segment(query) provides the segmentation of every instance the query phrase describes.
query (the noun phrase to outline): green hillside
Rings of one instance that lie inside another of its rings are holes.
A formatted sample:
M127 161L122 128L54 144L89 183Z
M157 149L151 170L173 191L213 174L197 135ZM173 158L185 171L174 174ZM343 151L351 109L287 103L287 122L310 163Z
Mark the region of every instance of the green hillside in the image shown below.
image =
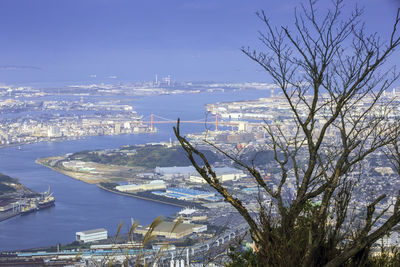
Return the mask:
M191 165L182 148L177 146L173 147L167 147L160 145L147 145L145 146L124 148L124 152L117 152L105 153L101 151L84 151L75 153L68 158L70 160L79 160L104 164L110 164L128 166L136 167L137 166L152 169L156 167L183 166ZM217 155L211 151L205 149L203 152L211 164L218 160ZM126 153L127 149L130 153Z

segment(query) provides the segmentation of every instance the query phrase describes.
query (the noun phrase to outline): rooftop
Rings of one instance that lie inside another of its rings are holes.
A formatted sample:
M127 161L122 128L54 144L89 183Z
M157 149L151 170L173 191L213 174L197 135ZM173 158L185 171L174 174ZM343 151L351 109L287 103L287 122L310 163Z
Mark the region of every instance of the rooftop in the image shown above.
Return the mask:
M177 223L175 222L162 221L159 225L155 227L154 231L156 232L173 233L179 233L184 232L197 226L193 224L191 224L181 223L176 226ZM174 228L175 226L175 230Z
M167 188L167 193L173 193L183 195L198 196L206 194L207 195L214 195L214 193L203 191L187 188L169 188L168 190Z
M82 231L76 232L78 233L87 234L85 235L91 234L105 232L107 232L107 230L103 228L97 228L99 229L95 229Z

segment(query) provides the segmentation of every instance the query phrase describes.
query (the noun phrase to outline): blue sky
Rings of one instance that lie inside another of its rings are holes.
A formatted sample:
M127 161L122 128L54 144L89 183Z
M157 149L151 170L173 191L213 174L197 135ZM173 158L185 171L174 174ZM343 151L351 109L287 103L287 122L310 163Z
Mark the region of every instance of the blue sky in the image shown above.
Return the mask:
M277 25L291 24L294 7L299 3L305 1L285 0L279 1L265 0L89 0L0 0L0 83L12 84L25 83L67 83L79 81L105 82L151 80L156 72L161 76L170 74L175 79L181 81L269 81L258 66L239 51L242 46L258 47L257 31L263 29L263 25L255 15L256 10L264 9L272 21ZM365 7L364 19L369 30L378 31L384 38L394 18L399 1L391 0L345 0L349 10L356 2ZM330 1L322 0L323 5ZM117 79L107 78L116 75ZM96 78L90 76L96 73Z

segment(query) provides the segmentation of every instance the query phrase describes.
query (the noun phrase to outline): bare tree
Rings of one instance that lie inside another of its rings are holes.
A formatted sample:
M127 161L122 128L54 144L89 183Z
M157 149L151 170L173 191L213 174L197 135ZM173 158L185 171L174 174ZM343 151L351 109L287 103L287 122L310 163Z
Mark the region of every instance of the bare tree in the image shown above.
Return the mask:
M280 169L280 177L275 187L266 182L256 166L247 164L238 157L221 149L215 144L204 140L251 175L264 193L272 199L278 214L274 217L261 202L257 216L252 215L239 198L232 194L221 184L206 157L180 133L179 122L174 128L175 134L191 162L201 176L239 212L247 222L256 245L260 266L339 266L345 264L361 264L368 255L371 245L393 229L400 220L400 196L396 195L392 213L388 213L389 207L384 208L382 212L377 212L375 207L387 198L386 194L376 195L371 202L364 207L365 212L360 214L354 211L352 203L357 200L354 191L358 181L351 178L351 173L376 152L391 146L393 159L399 161L398 146L394 146L399 138L399 123L388 118L393 112L388 99L383 97L385 90L391 87L399 76L394 67L386 67L385 62L400 43L398 31L400 18L398 11L388 41L382 42L377 34L366 34L364 24L360 22L362 11L356 7L348 17L342 14L344 9L343 0L335 0L331 9L321 17L317 11L317 1L310 0L295 12L294 28L273 26L263 10L257 14L265 26L265 32L260 32L260 39L265 49L264 53L245 48L241 49L248 57L258 63L274 81L290 109L292 117L290 125L274 124L264 124L269 137L266 145L274 152L274 158ZM295 183L295 193L291 202L287 202L282 192L287 184L290 173L294 173ZM384 218L383 223L376 223Z

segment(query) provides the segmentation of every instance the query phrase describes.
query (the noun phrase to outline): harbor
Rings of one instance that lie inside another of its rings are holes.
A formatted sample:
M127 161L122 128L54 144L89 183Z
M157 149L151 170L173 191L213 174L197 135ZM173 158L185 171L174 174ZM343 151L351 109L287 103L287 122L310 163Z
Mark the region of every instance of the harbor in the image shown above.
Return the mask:
M21 250L30 248L51 246L59 243L64 244L72 242L75 232L84 229L106 228L110 235L115 235L119 223L123 222L123 231L127 232L132 218L144 225L151 223L158 216L171 216L182 208L108 192L96 186L79 181L35 163L36 159L85 150L116 148L126 145L142 144L146 143L168 141L173 135L172 124L159 124L157 133L150 134L97 136L59 142L44 142L22 145L20 150L17 146L0 148L0 169L3 173L16 178L23 184L37 192L44 192L49 184L57 202L54 208L45 209L23 216L15 216L0 223L0 251ZM234 94L221 92L207 93L198 93L194 99L192 95L164 95L152 97L144 97L133 103L137 112L146 116L153 113L162 114L166 117L187 120L204 116L205 104L220 101L240 100L245 95L247 99L255 99L266 94L258 89L253 91L239 91ZM182 131L188 133L200 132L204 131L204 125L198 124L187 124ZM178 105L179 109L172 108Z
M32 213L37 212L37 211L55 206L55 198L51 192L49 187L49 190L40 194L34 197L25 197L21 196L18 198L7 198L0 201L0 222L8 219L19 215L23 216Z

